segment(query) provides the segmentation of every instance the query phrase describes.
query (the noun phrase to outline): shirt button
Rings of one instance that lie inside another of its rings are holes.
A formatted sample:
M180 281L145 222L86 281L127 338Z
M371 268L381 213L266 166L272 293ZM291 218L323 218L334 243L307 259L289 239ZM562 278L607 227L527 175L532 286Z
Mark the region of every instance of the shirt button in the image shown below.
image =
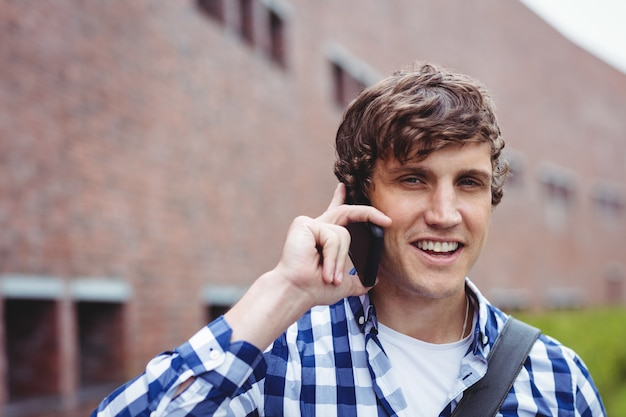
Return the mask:
M482 341L485 346L487 344L489 340L488 336L484 335Z
M364 316L360 316L358 320L359 324L362 325L365 323L365 318Z
M209 358L212 360L216 360L220 358L221 356L221 352L217 350L214 349L213 351L212 349L209 355Z

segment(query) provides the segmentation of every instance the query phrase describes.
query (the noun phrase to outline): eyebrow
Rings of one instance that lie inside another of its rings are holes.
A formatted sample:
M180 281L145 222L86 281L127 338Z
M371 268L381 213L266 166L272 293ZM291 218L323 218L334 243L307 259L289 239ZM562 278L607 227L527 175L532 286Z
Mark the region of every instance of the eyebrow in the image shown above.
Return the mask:
M463 170L461 171L460 176L463 177L467 176L481 178L484 180L491 180L492 178L492 173L485 170L479 169L477 169L473 168L475 169L471 169Z
M421 166L412 166L408 164L404 164L390 168L387 170L389 174L394 175L410 173L427 176L431 176L434 175L434 171L429 168ZM492 172L483 169L473 168L469 168L467 169L463 169L456 173L456 177L474 177L482 179L484 181L492 181Z

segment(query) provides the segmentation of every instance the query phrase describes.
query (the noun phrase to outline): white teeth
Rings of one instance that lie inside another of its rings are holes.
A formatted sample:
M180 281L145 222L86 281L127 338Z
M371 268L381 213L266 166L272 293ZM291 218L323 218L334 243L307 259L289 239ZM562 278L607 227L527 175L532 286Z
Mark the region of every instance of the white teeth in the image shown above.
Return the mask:
M438 253L451 252L456 250L459 246L458 242L453 242L417 241L417 247L423 250L427 250L432 251Z

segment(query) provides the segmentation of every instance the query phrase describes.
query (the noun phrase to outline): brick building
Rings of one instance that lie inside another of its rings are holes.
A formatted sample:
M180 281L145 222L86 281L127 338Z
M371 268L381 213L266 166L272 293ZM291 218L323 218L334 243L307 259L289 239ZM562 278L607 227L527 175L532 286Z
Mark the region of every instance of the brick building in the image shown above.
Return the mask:
M7 416L48 415L83 415L112 387L138 373L150 357L181 342L234 301L256 276L275 265L288 224L298 214L317 215L327 206L335 183L332 171L334 134L346 102L361 88L414 59L429 60L475 75L493 91L514 170L503 202L494 213L490 242L471 275L488 297L505 308L575 307L624 302L626 205L626 76L572 44L521 4L494 0L394 1L206 0L107 2L12 0L0 4L0 227L0 373L0 405Z

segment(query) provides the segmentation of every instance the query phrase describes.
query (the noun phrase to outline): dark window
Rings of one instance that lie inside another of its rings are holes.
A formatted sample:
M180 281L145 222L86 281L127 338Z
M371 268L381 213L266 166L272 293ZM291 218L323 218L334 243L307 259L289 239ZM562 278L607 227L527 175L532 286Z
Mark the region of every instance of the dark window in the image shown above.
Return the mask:
M229 310L231 306L229 305L217 304L213 304L208 306L206 310L207 318L207 322L210 322L214 320L220 316L224 314Z
M354 77L340 65L336 63L331 63L332 67L332 72L334 95L334 99L337 105L343 108L361 92L366 86L365 84Z
M607 187L597 187L594 193L593 198L598 212L602 217L609 216L612 218L619 217L625 211L625 203L621 194L618 190Z
M268 58L283 68L287 67L284 11L276 9L274 5L270 6L251 0L239 0L235 3L227 3L223 0L197 0L197 6L202 12L240 35L244 42L261 49ZM262 26L255 31L255 22L261 22ZM256 11L261 11L260 19L255 15Z
M564 173L553 171L554 172L549 172L543 175L542 179L543 189L549 203L554 203L560 205L567 205L573 202L575 195L576 185L572 177Z
M240 28L239 28L242 38L249 43L252 44L254 43L253 7L254 5L252 0L239 0L239 14Z
M197 0L198 7L203 11L209 16L214 19L220 22L224 22L224 11L223 0Z
M562 184L553 182L549 182L544 184L545 189L548 197L551 200L565 203L570 201L573 196L573 190L566 186Z
M6 350L8 369L8 394L10 402L35 397L59 394L59 342L57 334L58 324L58 311L56 302L47 300L13 299L5 299L4 304L4 314L6 337Z
M122 304L105 302L77 302L76 307L78 322L78 327L80 358L80 382L82 387L86 386L121 381L124 377L123 371L124 355L124 340L123 323L124 309Z
M285 51L284 28L284 24L282 18L275 12L269 9L269 52L270 58L282 67L286 67Z

